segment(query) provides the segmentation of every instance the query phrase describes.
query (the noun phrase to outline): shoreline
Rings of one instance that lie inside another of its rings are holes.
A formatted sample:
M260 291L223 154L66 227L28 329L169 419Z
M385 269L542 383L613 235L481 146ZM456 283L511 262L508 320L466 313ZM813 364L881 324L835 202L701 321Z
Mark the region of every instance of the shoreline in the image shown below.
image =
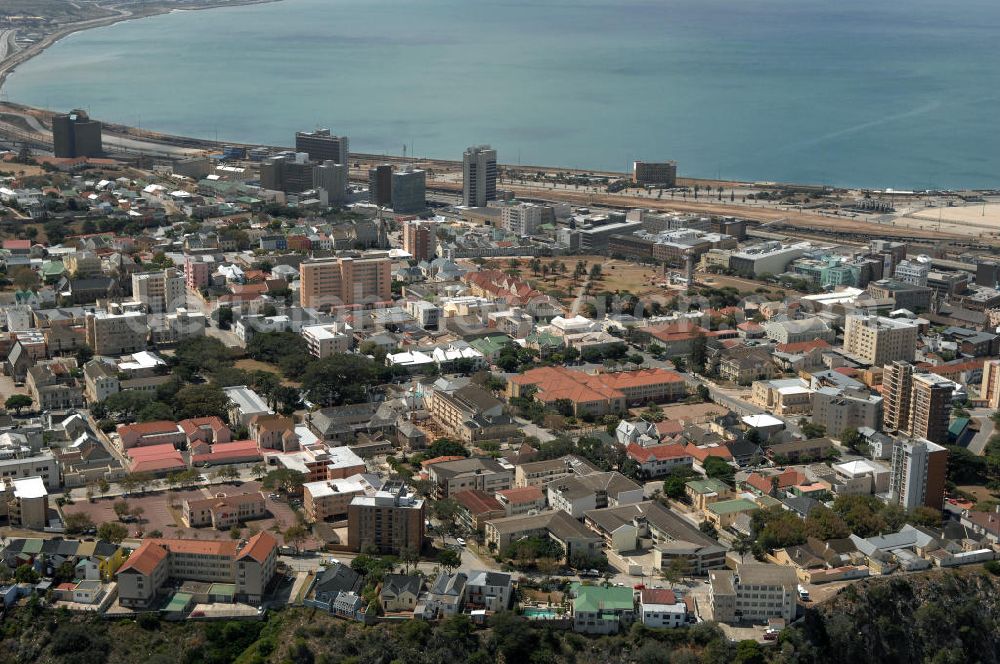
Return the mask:
M0 62L0 93L8 77L19 66L42 53L57 42L73 34L87 30L114 25L118 23L185 11L196 11L274 3L282 0L234 0L230 2L217 0L213 0L200 5L185 7L157 7L139 12L116 8L110 8L118 15L89 19L65 25L33 44L10 54Z
M117 7L105 8L118 14L68 23L25 48L11 52L0 63L0 95L9 76L16 71L17 67L42 54L50 47L68 36L91 29L105 27L120 23L176 13L243 7L281 2L281 0L205 0L202 4L183 6L156 6L135 12ZM835 185L794 181L767 181L755 179L726 179L677 175L677 187L711 186L724 185L728 187L755 188L770 190L790 189L811 190L822 188L840 192L857 191L887 192L892 189L867 185ZM213 150L224 144L257 148L263 144L240 141L220 141L202 137L186 136L133 127L121 123L101 121L105 127L124 137L172 146L186 145L192 149ZM588 175L631 179L631 173L600 168L589 168L524 164L503 164L508 169L529 172L550 172L559 171L575 175ZM427 162L452 163L453 159L446 158L357 153L363 159L381 159L393 163L418 161ZM5 104L44 116L51 115L52 111L6 99ZM965 192L972 193L993 192L998 188L952 187L926 191ZM265 146L286 150L287 146Z

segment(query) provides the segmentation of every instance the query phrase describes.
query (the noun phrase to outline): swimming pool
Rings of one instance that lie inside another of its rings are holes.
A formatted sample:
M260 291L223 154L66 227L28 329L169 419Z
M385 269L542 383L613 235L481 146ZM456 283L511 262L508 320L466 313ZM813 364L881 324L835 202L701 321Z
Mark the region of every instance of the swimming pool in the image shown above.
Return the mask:
M560 616L559 612L555 609L549 608L523 608L523 614L526 618L538 620L555 619L559 618Z

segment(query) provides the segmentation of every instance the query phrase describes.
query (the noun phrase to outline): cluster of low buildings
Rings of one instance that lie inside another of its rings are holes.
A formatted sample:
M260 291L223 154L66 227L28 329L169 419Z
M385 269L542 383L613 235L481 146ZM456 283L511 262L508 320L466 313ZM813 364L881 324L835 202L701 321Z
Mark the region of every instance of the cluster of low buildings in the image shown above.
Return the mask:
M60 534L65 524L49 495L133 476L162 479L206 468L285 470L301 474L301 516L316 541L334 550L402 556L426 551L433 501L454 500L460 522L481 544L480 555L499 558L523 540L546 540L563 552L558 564L586 570L605 558L621 573L641 578L677 572L708 577L707 605L678 590L576 584L561 607L523 607L528 619L558 619L582 633L614 633L636 620L653 627L680 626L701 615L725 622L792 620L800 594L796 586L992 560L997 552L997 517L947 495L949 446L967 446L980 453L993 428L986 409L1000 410L1000 266L982 257L914 254L902 243L875 239L865 246L800 241L751 228L744 219L642 210L605 210L523 201L500 189L496 150L475 145L463 153L462 204L430 208L421 165L375 165L353 184L348 138L326 130L297 133L290 152L228 147L220 154L178 160L170 167L91 176L101 137L85 113L60 118L60 132L82 131L81 145L61 137L67 172L56 186L34 189L12 177L0 181L0 202L32 216L79 223L85 232L46 245L24 238L4 240L0 261L17 288L0 294L0 359L16 393L30 397L29 416L0 415L0 487L10 526ZM151 537L127 546L48 539L11 540L3 554L9 566L27 565L45 578L67 561L75 570L51 590L65 602L143 610L165 603L175 613L215 601L261 604L277 574L278 539L264 531L233 541ZM281 415L250 385L228 385L226 416L100 425L87 410L121 393L154 394L173 380L170 355L185 342L210 333L238 351L275 332L298 335L314 359L358 353L385 364L394 379L362 402ZM362 575L335 562L312 577L306 602L340 616L367 622L384 613L430 619L465 611L477 616L515 606L516 577L487 569L459 569L434 576L386 574L371 603ZM753 536L753 514L779 508L800 518L840 497L860 494L902 508L944 510L940 527L906 525L893 533L804 543L768 552L765 564L733 559L732 538ZM536 276L572 263L574 254L596 254L647 264L669 302L642 303L631 311L576 307ZM224 530L267 516L267 497L259 492L213 492L177 505L185 527ZM577 452L551 458L525 442L529 424L518 412L526 403L540 410L531 436L590 436L615 463L601 466ZM389 473L390 457L419 454L440 437L460 443L469 455L423 458L414 480ZM676 163L635 163L635 185L675 187ZM685 483L680 503L646 489L680 473ZM757 290L729 288L728 276L760 283ZM804 294L779 297L777 287L791 287Z

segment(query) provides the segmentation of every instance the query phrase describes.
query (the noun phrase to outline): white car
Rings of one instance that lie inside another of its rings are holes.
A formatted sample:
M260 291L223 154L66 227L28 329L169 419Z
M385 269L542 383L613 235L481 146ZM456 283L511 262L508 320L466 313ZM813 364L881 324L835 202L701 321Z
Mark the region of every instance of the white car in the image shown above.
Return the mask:
M457 539L456 537L456 542L458 545L463 547L466 546L466 542L463 538L459 537Z

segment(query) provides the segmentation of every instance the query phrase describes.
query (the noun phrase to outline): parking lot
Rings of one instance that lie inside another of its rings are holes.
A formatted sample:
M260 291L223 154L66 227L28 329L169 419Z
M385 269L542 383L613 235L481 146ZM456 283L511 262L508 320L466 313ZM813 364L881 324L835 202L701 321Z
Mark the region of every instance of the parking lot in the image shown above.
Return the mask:
M141 537L158 530L165 538L218 539L230 539L230 530L218 530L210 527L194 528L185 527L181 519L182 507L184 500L199 500L222 494L232 495L258 492L262 490L259 482L252 481L236 484L224 484L198 488L151 492L144 494L133 494L125 499L131 509L141 507L143 511L139 520L126 523L129 530L129 537ZM257 531L269 530L284 544L281 532L298 522L295 511L285 500L265 497L266 506L270 515L265 518L247 522L242 534L245 538L249 535L248 528ZM120 498L98 498L91 502L79 500L62 508L64 516L82 512L88 514L96 525L119 520L114 510L114 505ZM303 547L315 546L315 542L306 542Z

